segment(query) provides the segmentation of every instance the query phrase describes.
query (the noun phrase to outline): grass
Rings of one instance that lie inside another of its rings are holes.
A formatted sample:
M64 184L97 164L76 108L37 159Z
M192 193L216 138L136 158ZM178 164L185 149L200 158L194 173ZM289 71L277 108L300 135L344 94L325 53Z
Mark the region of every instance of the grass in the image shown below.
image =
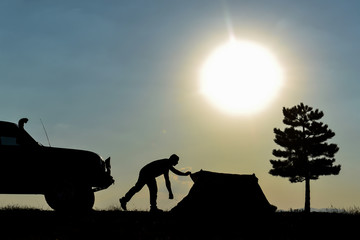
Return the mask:
M345 208L336 208L332 206L328 207L330 208L325 208L320 212L328 213L356 215L360 215L360 207L356 206L349 207ZM42 208L38 208L30 206L19 205L15 204L16 205L9 205L1 207L0 206L0 211L53 211L51 210L44 209ZM94 211L105 212L103 211L117 212L115 211L123 212L123 211L120 206L114 204L110 206L105 209L99 209L95 208ZM288 211L284 210L281 210L277 212L288 213L302 213L304 209L289 209ZM129 212L146 212L148 211L137 209L133 209ZM312 211L315 212L317 211Z
M25 211L29 210L34 211L43 211L43 209L37 208L31 206L15 205L8 205L6 206L0 207L0 211Z
M222 216L213 216L210 211L207 216L197 216L190 213L180 216L175 216L169 212L154 214L143 211L123 211L117 206L112 206L104 210L97 210L84 214L62 214L49 210L13 205L0 208L0 223L2 234L2 239L56 239L60 240L73 239L193 239L313 239L345 239L352 236L356 236L360 218L360 208L355 206L347 209L341 209L337 212L315 212L308 215L296 211L278 212L269 216L244 216L240 214L226 213Z
M343 212L347 214L356 215L360 215L360 207L354 206L353 207L345 208L347 209L342 209Z

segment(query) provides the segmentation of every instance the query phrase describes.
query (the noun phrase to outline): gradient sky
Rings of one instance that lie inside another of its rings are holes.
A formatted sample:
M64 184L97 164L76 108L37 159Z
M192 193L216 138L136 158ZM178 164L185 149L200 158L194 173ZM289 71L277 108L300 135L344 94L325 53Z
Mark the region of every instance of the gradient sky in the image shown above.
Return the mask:
M333 1L329 0L299 1L292 0L234 1L187 0L165 1L132 0L128 1L39 1L5 1L0 1L0 120L15 122L24 116L30 119L25 129L40 143L48 145L40 120L45 124L52 146L86 149L96 152L105 158L111 156L113 173L116 183L108 189L96 194L95 209L105 209L119 205L118 201L135 182L141 167L150 161L167 157L176 152L181 158L177 169L196 171L200 169L241 174L255 173L269 202L281 209L300 208L304 205L304 183L291 184L287 179L269 175L273 149L278 147L274 142L273 127L284 129L282 121L282 106L291 107L302 102L325 112L323 120L337 135L329 142L337 143L340 149L336 156L336 163L343 165L339 176L324 176L311 183L311 205L316 208L360 206L359 156L360 116L358 108L360 101L360 24L360 2L356 0ZM248 116L234 116L223 113L209 103L199 91L199 70L209 54L217 47L227 41L232 33L236 38L253 41L269 49L276 57L285 70L285 82L277 97L261 112ZM162 176L158 179L159 191L158 206L167 210L176 204L186 195L192 184L189 177L176 177L172 174L172 184L175 200L169 200ZM43 196L0 195L0 205L17 204L48 209ZM149 209L148 191L145 187L128 205L128 209Z

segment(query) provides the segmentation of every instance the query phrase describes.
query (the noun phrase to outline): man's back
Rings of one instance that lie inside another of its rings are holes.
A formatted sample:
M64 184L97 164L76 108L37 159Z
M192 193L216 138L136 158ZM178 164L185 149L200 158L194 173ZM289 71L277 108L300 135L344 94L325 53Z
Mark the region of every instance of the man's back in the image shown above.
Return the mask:
M167 173L172 166L170 161L168 160L170 159L161 159L159 160L158 160L151 162L143 167L140 171L140 174L144 176L154 178L159 176L165 173Z

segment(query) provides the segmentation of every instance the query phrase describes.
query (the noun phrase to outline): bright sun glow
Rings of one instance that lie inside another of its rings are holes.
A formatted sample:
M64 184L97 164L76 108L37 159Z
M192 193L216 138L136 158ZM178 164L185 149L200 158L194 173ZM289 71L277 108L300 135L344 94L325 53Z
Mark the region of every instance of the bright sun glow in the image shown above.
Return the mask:
M273 55L266 49L254 43L245 41L238 41L233 39L216 49L208 58L201 69L200 76L200 84L201 92L216 106L229 113L236 114L251 114L259 111L266 107L272 99L274 99L283 83L283 72L281 67Z

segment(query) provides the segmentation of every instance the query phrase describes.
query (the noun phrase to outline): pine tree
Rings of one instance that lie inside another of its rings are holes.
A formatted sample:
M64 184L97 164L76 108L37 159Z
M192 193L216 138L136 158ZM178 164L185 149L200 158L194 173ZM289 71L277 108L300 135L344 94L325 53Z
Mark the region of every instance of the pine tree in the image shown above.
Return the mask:
M284 116L283 123L288 126L283 131L277 128L274 128L275 137L274 141L283 149L274 149L273 154L279 160L270 160L272 168L269 172L271 175L289 178L290 183L305 182L305 212L310 213L310 180L317 180L322 175L338 175L342 165L333 165L335 161L334 155L339 151L337 144L325 142L335 136L335 133L329 129L327 125L318 121L324 116L323 112L308 106L302 103L291 108L283 108L283 114Z

